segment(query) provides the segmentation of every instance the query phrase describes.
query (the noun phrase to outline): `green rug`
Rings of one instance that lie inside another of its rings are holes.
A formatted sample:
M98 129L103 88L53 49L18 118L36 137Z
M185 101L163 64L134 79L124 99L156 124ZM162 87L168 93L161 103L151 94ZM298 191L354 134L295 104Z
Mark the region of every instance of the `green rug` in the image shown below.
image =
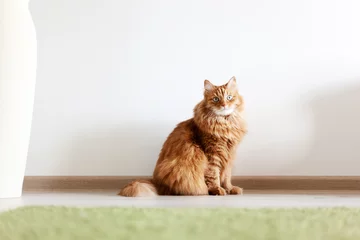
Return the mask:
M57 207L25 207L6 212L0 214L0 240L56 240L61 239L72 240L109 240L130 240L137 239L146 240L153 239L160 240L164 239L189 240L194 239L215 240L245 240L250 239L263 240L335 240L360 239L360 209L340 208L318 209L235 209L231 208L213 209L173 209L107 208L79 208Z

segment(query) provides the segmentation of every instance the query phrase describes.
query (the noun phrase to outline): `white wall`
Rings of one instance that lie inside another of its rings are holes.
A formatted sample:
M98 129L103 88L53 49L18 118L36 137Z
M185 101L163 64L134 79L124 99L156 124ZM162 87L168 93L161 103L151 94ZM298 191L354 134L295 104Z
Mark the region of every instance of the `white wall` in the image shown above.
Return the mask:
M177 123L191 117L193 107L202 97L203 80L207 78L221 85L233 75L237 76L241 93L245 96L249 132L238 152L235 175L360 175L360 169L360 2L356 0L312 0L290 1L286 0L220 1L116 0L31 0L30 7L37 28L39 49L38 79L32 133L27 171L27 175L151 175L154 166L163 141Z

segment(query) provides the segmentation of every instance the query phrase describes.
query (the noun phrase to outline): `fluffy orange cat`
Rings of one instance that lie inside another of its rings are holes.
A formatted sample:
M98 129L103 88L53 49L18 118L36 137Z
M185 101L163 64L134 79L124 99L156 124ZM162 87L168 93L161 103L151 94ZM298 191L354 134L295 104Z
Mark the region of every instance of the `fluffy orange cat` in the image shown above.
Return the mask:
M216 86L206 79L204 83L204 98L201 102L197 104L194 110L194 117L179 124L168 137L163 146L161 151L151 180L139 180L132 182L126 186L120 191L119 195L130 197L150 196L161 195L209 195L242 194L242 188L231 185L231 172L237 146L243 138L247 131L246 124L242 116L244 105L243 98L238 92L236 80L233 76L226 85Z

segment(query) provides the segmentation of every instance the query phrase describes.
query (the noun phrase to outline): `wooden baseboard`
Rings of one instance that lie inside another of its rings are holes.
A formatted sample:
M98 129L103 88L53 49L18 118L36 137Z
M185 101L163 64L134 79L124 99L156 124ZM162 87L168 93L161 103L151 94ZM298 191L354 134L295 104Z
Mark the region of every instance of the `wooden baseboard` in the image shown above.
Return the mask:
M325 191L332 190L360 190L360 176L235 176L233 179L233 184L242 187L246 190L303 190L308 191L321 190ZM24 180L24 191L67 191L82 190L86 191L113 190L118 190L134 179L148 179L151 177L138 177L116 176L26 176Z

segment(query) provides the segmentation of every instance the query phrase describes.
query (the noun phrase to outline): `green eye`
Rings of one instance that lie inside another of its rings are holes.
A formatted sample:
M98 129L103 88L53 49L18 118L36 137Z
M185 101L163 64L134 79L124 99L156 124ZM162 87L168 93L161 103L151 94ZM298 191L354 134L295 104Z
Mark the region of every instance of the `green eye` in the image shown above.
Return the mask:
M227 96L227 100L232 100L233 98L233 96L229 95Z
M219 100L219 98L218 97L214 97L213 100L214 102L218 102Z

